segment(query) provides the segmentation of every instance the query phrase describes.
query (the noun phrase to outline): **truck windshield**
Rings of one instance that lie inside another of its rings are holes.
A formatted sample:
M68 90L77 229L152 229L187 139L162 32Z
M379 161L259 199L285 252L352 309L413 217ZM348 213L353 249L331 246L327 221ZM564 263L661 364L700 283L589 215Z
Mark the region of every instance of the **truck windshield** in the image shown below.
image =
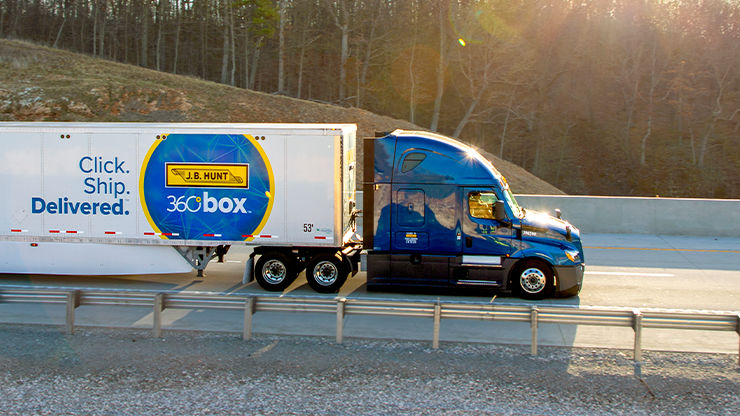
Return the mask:
M510 188L507 186L504 190L503 194L507 204L509 205L514 215L518 218L523 218L525 214L523 209L519 206L515 199L513 194L511 192Z

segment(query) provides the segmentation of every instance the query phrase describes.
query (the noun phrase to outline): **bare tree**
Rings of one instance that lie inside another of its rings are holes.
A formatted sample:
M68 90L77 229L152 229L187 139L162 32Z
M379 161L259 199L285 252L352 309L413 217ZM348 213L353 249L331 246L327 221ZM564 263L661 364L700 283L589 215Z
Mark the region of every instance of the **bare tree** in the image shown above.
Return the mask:
M357 0L324 0L327 10L331 13L335 26L341 31L341 45L339 75L339 100L340 104L344 104L346 97L346 85L347 81L346 68L346 64L349 57L349 36L351 29L351 24L352 10L357 2Z
M286 0L279 0L279 35L278 58L279 63L278 66L278 93L285 94L285 71L284 67L285 55L285 18Z
M447 62L446 54L447 46L446 28L447 4L447 0L437 0L437 19L439 34L439 59L437 69L437 87L431 123L430 124L430 130L437 131L438 127L444 89L445 77Z

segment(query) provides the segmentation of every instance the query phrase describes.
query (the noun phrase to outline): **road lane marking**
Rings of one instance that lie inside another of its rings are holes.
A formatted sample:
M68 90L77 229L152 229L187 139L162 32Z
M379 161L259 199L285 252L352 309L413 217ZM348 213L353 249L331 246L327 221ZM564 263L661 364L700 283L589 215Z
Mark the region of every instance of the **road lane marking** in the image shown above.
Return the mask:
M584 249L594 249L617 250L632 250L655 251L676 251L699 252L722 253L740 253L740 251L734 250L713 250L691 249L663 248L644 248L622 247L603 247L585 246Z
M602 275L625 276L636 276L657 277L674 277L674 274L654 273L636 273L614 272L598 272L588 271L584 273L587 275Z

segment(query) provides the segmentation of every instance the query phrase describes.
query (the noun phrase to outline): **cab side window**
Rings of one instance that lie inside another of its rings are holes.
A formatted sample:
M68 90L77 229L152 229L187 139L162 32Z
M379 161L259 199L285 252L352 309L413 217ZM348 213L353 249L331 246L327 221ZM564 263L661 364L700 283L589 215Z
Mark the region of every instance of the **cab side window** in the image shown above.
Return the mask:
M473 218L486 219L494 219L493 207L497 199L496 195L494 193L474 192L469 194L468 198L469 204L469 213Z
M426 154L422 153L410 153L404 158L401 169L402 173L406 173L410 171L419 165L426 158Z

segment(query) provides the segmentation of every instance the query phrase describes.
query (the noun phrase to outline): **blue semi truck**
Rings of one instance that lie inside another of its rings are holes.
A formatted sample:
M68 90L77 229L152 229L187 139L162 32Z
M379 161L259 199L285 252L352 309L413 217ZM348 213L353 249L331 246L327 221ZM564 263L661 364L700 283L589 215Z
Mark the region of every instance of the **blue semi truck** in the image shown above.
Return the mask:
M427 132L399 130L364 141L363 234L368 289L389 285L436 287L475 287L505 290L525 299L539 299L550 296L574 296L580 292L584 273L584 255L579 231L567 222L546 214L527 210L518 205L505 179L491 163L470 147L443 136Z
M502 175L474 149L448 138L428 132L399 130L364 140L363 235L357 234L356 124L38 123L0 123L0 142L6 150L0 154L0 181L7 185L0 203L0 273L105 275L190 272L195 267L201 274L211 259L233 244L253 247L242 281L255 280L266 290L283 291L304 271L308 284L317 292L334 293L362 266L366 269L368 289L384 286L464 287L504 290L529 299L579 294L584 271L584 258L579 231L563 220L519 207Z

